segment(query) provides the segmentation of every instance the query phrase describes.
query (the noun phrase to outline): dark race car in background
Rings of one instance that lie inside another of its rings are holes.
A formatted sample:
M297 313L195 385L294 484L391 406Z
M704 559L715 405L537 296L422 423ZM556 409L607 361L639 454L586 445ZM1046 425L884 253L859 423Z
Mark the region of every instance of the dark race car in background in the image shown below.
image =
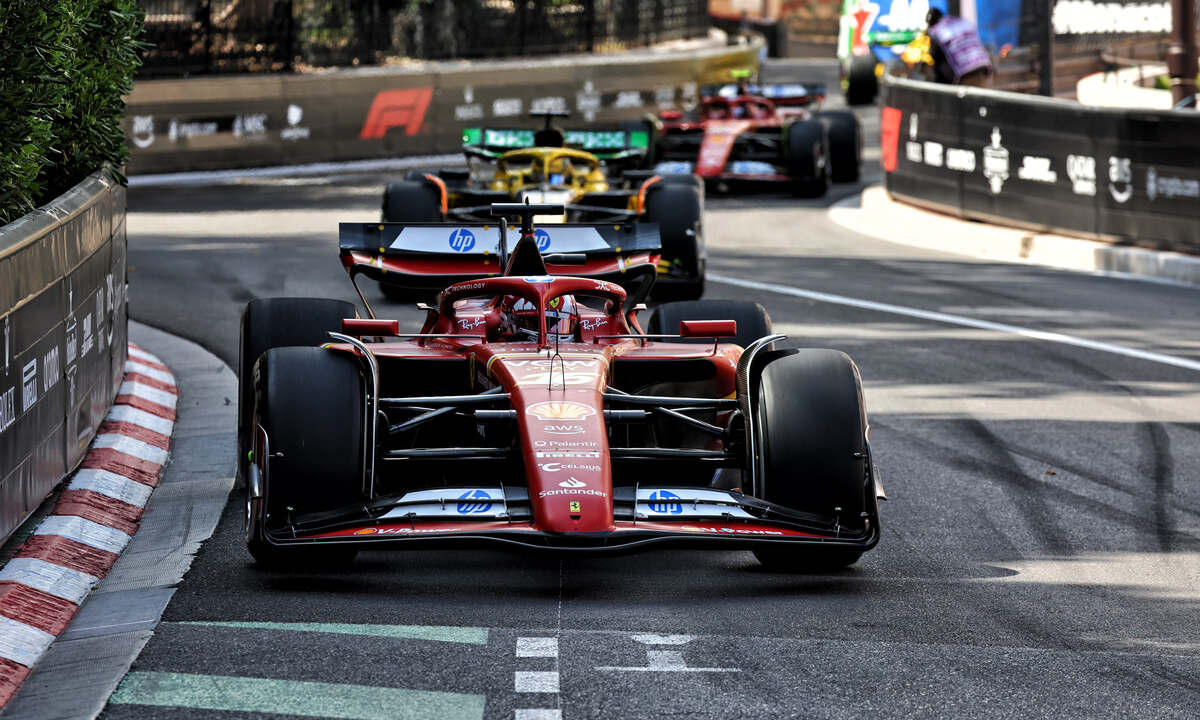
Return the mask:
M667 111L660 113L655 154L655 171L662 174L695 173L709 185L728 186L736 183L765 182L786 184L797 195L816 198L825 194L831 182L853 182L859 179L861 160L861 131L856 117L848 110L814 111L809 108L824 100L824 88L818 85L786 84L761 85L741 83L706 89L695 111Z
M561 215L537 218L539 223L585 222L621 224L632 220L658 224L662 249L656 298L694 299L703 294L706 259L703 235L704 186L689 172L668 177L645 170L654 126L644 121L626 123L617 129L562 130L551 125L553 118L567 117L567 113L534 113L546 122L541 130L509 128L470 128L464 131L463 147L467 168L411 171L403 180L388 183L383 195L382 221L404 223L455 221L466 223L492 223L491 202L553 203L565 207ZM385 278L381 284L386 295L397 300L411 299ZM552 253L561 250L543 233L540 250Z

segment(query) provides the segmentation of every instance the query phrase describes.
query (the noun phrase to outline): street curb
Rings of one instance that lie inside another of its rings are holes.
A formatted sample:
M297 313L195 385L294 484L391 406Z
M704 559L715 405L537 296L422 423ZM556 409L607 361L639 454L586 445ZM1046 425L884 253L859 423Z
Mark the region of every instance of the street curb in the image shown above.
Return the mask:
M172 373L158 359L131 342L124 377L116 398L79 470L73 475L50 515L44 519L0 572L0 709L8 704L33 667L65 629L91 591L110 570L132 538L168 456L179 393Z
M1200 287L1200 257L1179 253L1113 245L1109 243L970 221L899 202L889 197L881 185L862 190L861 205L854 205L856 198L847 199L830 207L829 216L832 221L855 232L895 243L996 261L1031 264L1157 282Z

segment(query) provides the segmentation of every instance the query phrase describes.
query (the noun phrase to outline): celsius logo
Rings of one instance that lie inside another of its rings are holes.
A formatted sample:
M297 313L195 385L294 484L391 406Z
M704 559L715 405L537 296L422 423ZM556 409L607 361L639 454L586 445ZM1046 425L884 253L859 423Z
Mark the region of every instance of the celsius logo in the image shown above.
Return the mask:
M457 514L481 514L489 512L493 505L491 496L486 490L469 491L459 496L460 501L456 507Z
M452 231L448 239L449 247L456 252L469 252L475 245L476 241L475 237L471 231L464 228L459 228Z
M663 514L681 514L683 510L681 503L677 502L680 499L678 495L665 490L660 490L651 494L649 507L652 512Z
M581 488L586 486L586 483L579 481L576 478L572 477L557 484L561 487L568 488Z
M537 229L534 236L538 250L543 253L547 251L551 244L551 239L549 233L543 229Z

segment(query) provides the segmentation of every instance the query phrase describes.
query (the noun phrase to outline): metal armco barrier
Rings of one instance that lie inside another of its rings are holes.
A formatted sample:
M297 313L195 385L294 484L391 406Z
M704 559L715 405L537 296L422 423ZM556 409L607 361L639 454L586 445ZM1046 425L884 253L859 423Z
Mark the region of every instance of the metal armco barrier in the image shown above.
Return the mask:
M132 154L127 167L131 173L170 172L378 158L454 152L461 148L463 128L485 126L533 126L529 111L570 111L564 126L612 125L656 110L685 107L696 102L700 85L728 81L733 68L756 68L762 41L734 47L708 46L698 49L487 62L422 63L420 69L368 68L299 75L283 74L138 81L128 99L125 128Z
M1086 107L1074 102L1012 93L954 87L891 78L886 82L882 115L882 154L887 190L893 197L964 217L1192 252L1200 251L1200 112L1123 110Z
M81 460L114 398L123 374L127 349L125 188L98 172L50 204L0 228L0 494L0 541L7 538Z

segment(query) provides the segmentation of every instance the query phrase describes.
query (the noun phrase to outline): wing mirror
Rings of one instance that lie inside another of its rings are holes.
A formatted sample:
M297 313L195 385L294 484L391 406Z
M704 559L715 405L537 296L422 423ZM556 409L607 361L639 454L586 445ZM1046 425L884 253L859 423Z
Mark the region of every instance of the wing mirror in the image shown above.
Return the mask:
M342 332L348 335L360 337L369 336L394 336L399 334L399 324L397 320L347 318L342 320Z
M680 328L679 335L684 338L695 337L715 338L724 337L734 337L737 333L737 324L735 320L685 320L680 322Z

